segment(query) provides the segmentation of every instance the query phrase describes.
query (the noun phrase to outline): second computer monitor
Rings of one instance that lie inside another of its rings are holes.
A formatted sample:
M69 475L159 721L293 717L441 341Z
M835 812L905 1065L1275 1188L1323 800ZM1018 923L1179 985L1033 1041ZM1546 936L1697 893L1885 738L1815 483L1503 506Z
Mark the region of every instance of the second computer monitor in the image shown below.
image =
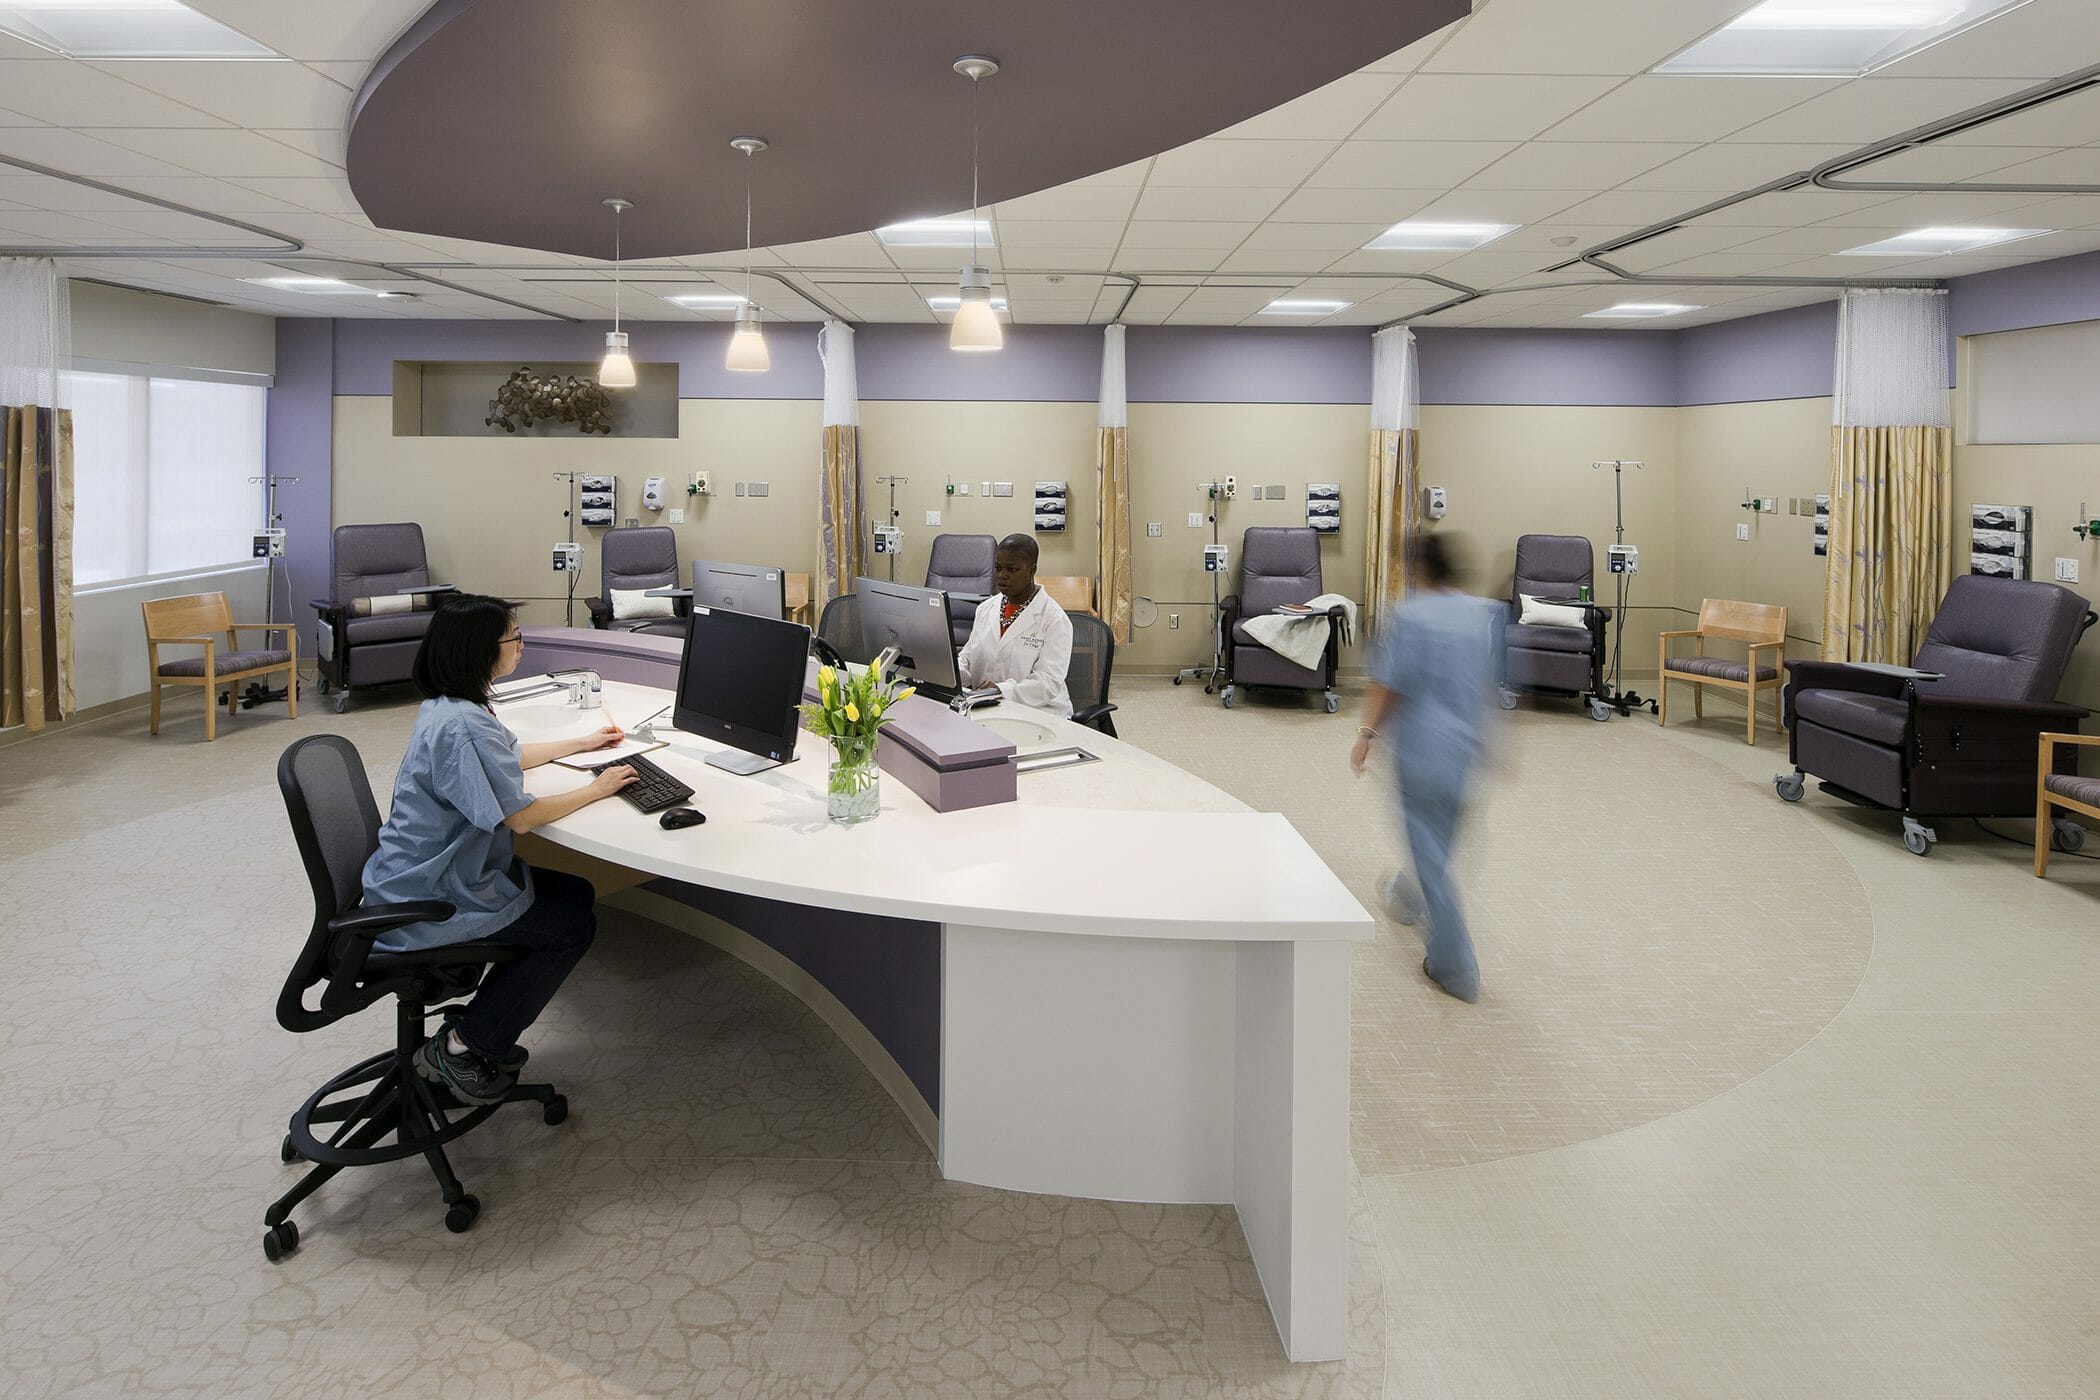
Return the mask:
M862 577L856 581L863 645L872 653L894 645L900 651L895 667L906 676L930 686L952 692L960 689L955 646L949 625L946 595L942 590L905 585Z
M785 575L778 567L696 560L690 566L694 605L777 619L785 618Z
M682 657L673 711L674 728L719 742L740 753L709 755L707 763L745 775L794 759L804 687L809 631L799 624L695 604Z

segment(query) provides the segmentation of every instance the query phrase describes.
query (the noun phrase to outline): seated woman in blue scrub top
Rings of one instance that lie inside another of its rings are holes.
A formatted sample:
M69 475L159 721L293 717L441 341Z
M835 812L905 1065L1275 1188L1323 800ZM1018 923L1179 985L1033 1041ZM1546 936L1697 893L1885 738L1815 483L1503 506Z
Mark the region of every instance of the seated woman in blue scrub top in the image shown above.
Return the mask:
M523 957L491 967L464 1014L431 1037L417 1054L417 1071L471 1104L499 1102L514 1085L528 1054L517 1044L595 937L594 889L587 880L561 872L529 867L513 853L513 836L559 819L636 781L632 767L612 767L575 791L536 799L524 790L521 771L571 754L618 744L625 736L613 725L581 738L520 745L489 707L490 686L516 668L522 649L512 604L498 598L462 594L449 596L435 613L413 664L413 681L424 697L398 773L388 818L362 875L366 905L433 899L451 902L458 911L448 920L410 925L381 935L375 946L384 951L411 951L486 938L524 948Z
M1033 537L1013 533L1001 541L996 548L994 578L997 591L978 606L970 637L957 658L963 686L972 689L996 687L1005 699L1069 718L1073 710L1067 686L1073 635L1069 616L1035 581L1039 549Z

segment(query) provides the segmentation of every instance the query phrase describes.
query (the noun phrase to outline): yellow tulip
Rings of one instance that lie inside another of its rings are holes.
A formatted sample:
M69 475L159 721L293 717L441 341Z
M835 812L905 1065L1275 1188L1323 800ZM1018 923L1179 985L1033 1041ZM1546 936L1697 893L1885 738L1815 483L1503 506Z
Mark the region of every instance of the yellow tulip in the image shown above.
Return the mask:
M882 660L879 654L870 664L869 668L869 672L874 679L879 681L882 673Z
M905 687L894 696L892 703L910 698L915 694L915 687Z
M834 668L827 665L820 668L818 676L821 686L828 688L836 682L837 674Z
M853 703L849 701L846 706L845 710L846 718L851 722L858 722L861 716L858 707Z

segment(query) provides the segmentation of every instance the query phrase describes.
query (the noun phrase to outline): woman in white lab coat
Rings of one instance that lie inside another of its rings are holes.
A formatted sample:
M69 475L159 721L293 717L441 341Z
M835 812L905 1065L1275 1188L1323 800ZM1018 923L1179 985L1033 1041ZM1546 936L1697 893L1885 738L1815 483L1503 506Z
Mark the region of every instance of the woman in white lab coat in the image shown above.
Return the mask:
M1035 582L1039 551L1033 537L1016 533L999 542L995 557L994 581L998 590L978 606L970 637L957 658L965 688L997 687L1004 699L1069 718L1073 709L1066 683L1072 648L1072 626L1063 609Z

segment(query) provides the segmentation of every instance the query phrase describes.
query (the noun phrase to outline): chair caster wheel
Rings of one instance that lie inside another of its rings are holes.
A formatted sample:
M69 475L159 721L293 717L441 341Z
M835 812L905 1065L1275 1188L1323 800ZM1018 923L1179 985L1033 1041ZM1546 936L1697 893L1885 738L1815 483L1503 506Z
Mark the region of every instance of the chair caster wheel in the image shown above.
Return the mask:
M1498 701L1500 708L1506 711L1513 711L1516 707L1519 698L1515 692L1507 689L1498 689Z
M1929 855L1932 846L1936 841L1936 832L1911 818L1904 818L1902 838L1905 846L1912 854L1923 857Z
M1324 697L1324 706L1326 713L1333 714L1338 712L1341 704L1340 697L1330 693Z
M558 1095L543 1106L543 1122L549 1126L556 1126L566 1121L568 1114L568 1102L564 1096Z
M325 697L329 695L331 690L330 683L324 679L317 680L317 691L319 695Z
M1782 774L1774 778L1776 791L1782 800L1791 803L1799 802L1804 795L1805 785L1803 774L1798 773Z
M1183 682L1183 677L1177 674L1172 679L1172 684L1179 687Z
M446 1229L454 1234L464 1233L471 1229L477 1220L480 1208L478 1197L468 1193L448 1208L445 1218Z
M282 1163L288 1164L299 1159L300 1154L296 1151L289 1133L283 1139L280 1146L280 1159Z
M2052 822L2051 845L2055 850L2068 853L2080 850L2085 843L2085 829L2079 823L2063 818L2057 818Z
M334 703L334 709L336 713L341 714L347 711L349 700L349 694L347 689L337 691Z
M297 1249L299 1241L299 1233L295 1222L287 1220L274 1227L266 1227L263 1238L263 1249L266 1259L274 1264L284 1257Z
M1600 723L1607 722L1613 713L1613 707L1608 703L1592 698L1589 702L1589 709L1590 717L1595 721Z
M1228 709L1234 708L1236 704L1236 687L1228 685L1223 690L1220 696L1222 705Z

